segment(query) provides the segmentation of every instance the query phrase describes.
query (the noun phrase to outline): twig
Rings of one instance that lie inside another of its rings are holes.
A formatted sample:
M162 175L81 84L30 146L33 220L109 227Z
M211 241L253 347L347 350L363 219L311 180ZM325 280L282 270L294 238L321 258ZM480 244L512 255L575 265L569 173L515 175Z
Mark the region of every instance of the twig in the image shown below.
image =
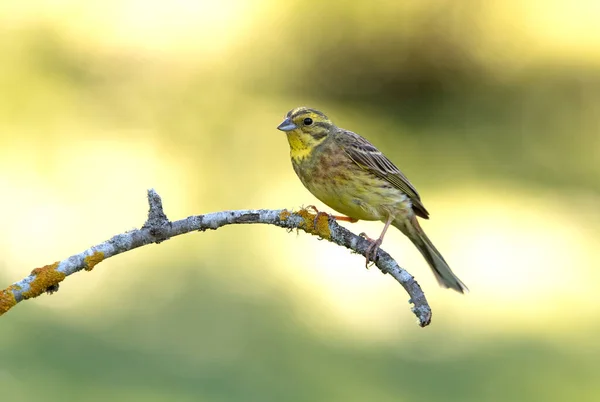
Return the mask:
M365 255L370 242L338 225L334 220L323 214L315 215L304 209L297 212L291 212L287 210L251 210L226 211L193 216L173 222L169 221L163 210L160 196L152 189L148 191L149 212L147 220L141 229L132 230L115 236L108 240L59 262L34 269L29 276L0 291L0 316L21 301L39 296L45 292L52 293L58 290L58 284L68 276L83 269L90 271L103 260L136 248L153 243L159 243L175 236L195 231L215 230L228 224L270 224L289 229L299 229L350 249L359 254ZM401 284L410 296L409 302L415 306L411 310L417 316L420 327L428 326L431 319L431 310L421 288L411 275L397 264L388 253L380 249L377 255L376 266L384 273L390 274Z

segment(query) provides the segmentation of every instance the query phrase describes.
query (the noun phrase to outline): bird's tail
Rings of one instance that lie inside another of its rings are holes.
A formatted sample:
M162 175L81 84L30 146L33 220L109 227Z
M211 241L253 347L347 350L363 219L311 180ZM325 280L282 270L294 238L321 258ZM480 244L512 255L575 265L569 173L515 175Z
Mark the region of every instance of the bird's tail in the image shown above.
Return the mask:
M420 226L415 216L410 219L396 220L392 224L403 232L414 244L421 253L431 268L440 285L446 288L450 288L462 293L468 292L468 288L464 284L452 271L447 263L442 256L429 239Z

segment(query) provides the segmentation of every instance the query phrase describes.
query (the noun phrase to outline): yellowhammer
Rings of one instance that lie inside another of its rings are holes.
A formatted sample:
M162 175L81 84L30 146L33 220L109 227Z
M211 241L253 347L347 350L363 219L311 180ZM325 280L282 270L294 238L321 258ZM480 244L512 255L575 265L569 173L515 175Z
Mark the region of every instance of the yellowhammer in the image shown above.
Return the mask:
M452 271L441 255L428 238L417 221L417 216L427 219L429 215L422 203L419 195L414 187L398 168L374 146L356 133L336 127L322 112L304 107L299 107L288 112L285 119L277 128L287 134L293 168L305 187L322 202L348 217L335 216L336 219L354 222L358 220L378 220L386 222L382 232L377 240L368 239L372 242L367 252L367 264L376 258L377 251L390 224L402 231L414 244L422 254L442 286L464 293L469 290Z

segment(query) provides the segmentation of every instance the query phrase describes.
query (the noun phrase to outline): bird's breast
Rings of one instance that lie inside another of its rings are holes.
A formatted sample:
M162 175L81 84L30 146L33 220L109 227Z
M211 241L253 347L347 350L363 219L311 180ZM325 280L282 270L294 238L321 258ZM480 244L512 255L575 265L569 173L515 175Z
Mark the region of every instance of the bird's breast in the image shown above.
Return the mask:
M321 201L338 212L359 220L385 220L389 213L398 214L411 208L409 198L386 181L371 174L354 163L342 149L336 151L327 147L305 159L292 158L292 163L295 171L306 188Z

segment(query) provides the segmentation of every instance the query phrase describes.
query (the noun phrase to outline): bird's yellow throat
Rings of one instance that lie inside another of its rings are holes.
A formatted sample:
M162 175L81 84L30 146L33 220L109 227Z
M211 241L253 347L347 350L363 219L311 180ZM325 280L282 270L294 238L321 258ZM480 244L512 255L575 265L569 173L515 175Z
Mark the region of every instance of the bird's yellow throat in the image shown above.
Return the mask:
M298 161L302 160L310 156L316 145L318 144L311 135L300 132L295 130L287 133L287 138L290 145L290 155L293 160Z

